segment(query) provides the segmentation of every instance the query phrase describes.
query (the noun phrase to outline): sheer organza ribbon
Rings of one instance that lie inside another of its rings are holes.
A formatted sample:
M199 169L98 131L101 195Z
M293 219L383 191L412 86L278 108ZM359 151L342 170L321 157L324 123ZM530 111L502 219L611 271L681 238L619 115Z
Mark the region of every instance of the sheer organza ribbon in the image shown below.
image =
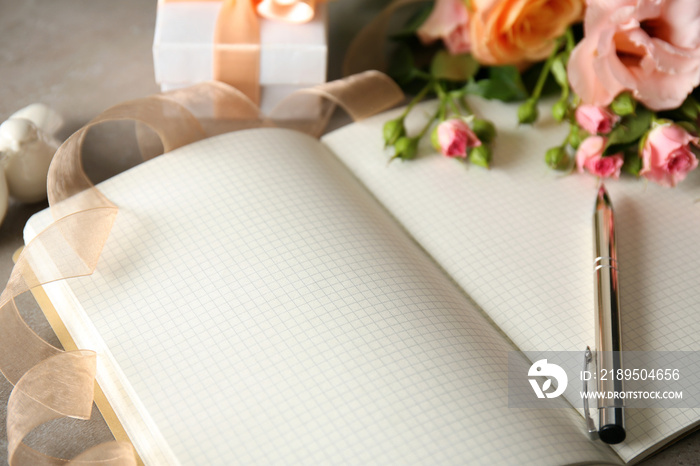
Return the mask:
M261 43L259 16L269 19L294 23L304 23L311 20L315 13L316 0L223 0L217 19L214 33L213 76L215 80L227 83L237 88L258 105L260 97L259 72ZM181 2L211 1L213 0L162 0L166 3Z
M250 127L271 126L293 128L316 136L320 135L336 105L341 106L354 119L360 119L395 105L403 99L403 94L392 80L380 72L370 71L295 93L280 104L270 116L262 115L256 105L241 91L219 82L204 83L193 87L123 103L107 110L69 137L54 156L48 176L48 198L54 222L25 247L18 259L0 299L0 370L14 386L8 405L8 459L11 465L60 465L69 461L45 455L27 446L23 440L30 431L44 422L63 417L88 419L92 408L96 357L92 351L62 351L47 343L27 326L19 314L14 298L33 288L53 281L90 274L94 271L119 209L93 185L83 170L81 156L83 142L91 128L104 122L128 120L137 122L145 160L153 156L151 141L158 140L163 153L216 134ZM69 464L131 465L135 462L132 446L128 443L110 442L90 448Z

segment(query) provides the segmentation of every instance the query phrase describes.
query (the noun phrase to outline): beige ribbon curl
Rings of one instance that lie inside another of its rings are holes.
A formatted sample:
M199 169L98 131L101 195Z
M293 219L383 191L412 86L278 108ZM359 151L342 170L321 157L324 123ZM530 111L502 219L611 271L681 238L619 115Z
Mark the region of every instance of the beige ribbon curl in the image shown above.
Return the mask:
M128 120L138 122L146 160L155 154L150 149L154 140L159 141L164 153L210 136L239 129L266 126L294 128L316 136L320 135L336 105L340 106L354 119L360 119L388 108L402 101L404 95L391 79L378 71L371 71L295 93L280 104L270 116L262 115L257 106L243 92L222 83L212 82L128 102L110 108L73 134L58 150L51 164L47 183L49 202L54 222L25 247L18 259L0 299L0 370L14 386L8 405L8 460L11 465L63 465L69 461L42 454L28 447L22 440L38 425L59 417L89 418L93 397L96 354L90 351L62 351L46 342L28 327L20 315L15 302L17 296L35 287L58 280L90 274L94 271L119 209L95 187L83 170L81 159L83 141L92 127L110 121ZM75 458L70 464L119 466L135 464L133 448L127 443L109 442L92 448Z

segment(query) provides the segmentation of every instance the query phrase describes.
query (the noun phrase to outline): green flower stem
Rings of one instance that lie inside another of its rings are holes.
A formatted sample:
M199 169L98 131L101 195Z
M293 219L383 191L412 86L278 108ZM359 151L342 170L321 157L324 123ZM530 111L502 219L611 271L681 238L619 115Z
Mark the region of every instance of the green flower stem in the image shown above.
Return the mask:
M572 28L570 27L566 29L564 38L565 42L565 51L566 61L568 62L569 57L576 44ZM562 87L562 99L565 100L569 98L570 92L570 88L568 80L566 86Z
M570 90L568 86L566 86L561 88L561 93L560 100L565 101L567 101L569 97L570 93Z
M440 115L441 112L439 108L427 122L421 130L417 136L418 139L420 139L425 135L432 125L434 121L436 121Z
M440 116L441 121L445 119L447 107L451 106L458 115L460 113L458 108L449 96L445 91L441 84L437 81L435 81L434 84L435 91L439 98L442 109Z
M447 118L446 117L447 110L445 102L442 100L440 100L437 114L438 116L437 117L439 121L443 121Z
M426 95L433 86L433 81L429 81L421 90L410 102L404 111L401 117L402 119L406 117L417 103L419 103Z
M567 48L571 45L573 49L573 34L570 28L566 31L565 35L556 40L554 48L545 62L532 94L529 100L538 101L541 95L546 79L550 72L553 64L558 55L563 40L566 40Z
M435 83L435 93L439 96L441 103L446 106L450 106L453 110L456 115L461 115L462 113L457 102L451 93L446 92L441 84L437 80ZM473 114L465 101L463 104L465 112L466 112L470 115Z
M540 74L537 82L532 94L530 98L536 101L539 99L548 75L550 71L555 58L558 55L559 41L557 41L557 44L550 55L546 61Z
M572 28L568 27L565 33L566 47L567 52L571 52L575 47L575 39L574 37Z
M466 97L463 95L461 95L460 98L460 102L462 106L468 114L473 115L474 113L471 108L467 101Z
M448 95L448 100L449 104L452 108L456 115L461 115L461 112L457 103L457 102Z

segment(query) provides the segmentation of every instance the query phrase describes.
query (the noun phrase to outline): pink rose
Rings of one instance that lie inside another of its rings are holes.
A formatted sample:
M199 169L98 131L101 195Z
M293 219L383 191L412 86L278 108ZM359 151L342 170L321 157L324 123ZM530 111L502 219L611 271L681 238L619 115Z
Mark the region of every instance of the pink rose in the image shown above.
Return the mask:
M428 44L438 39L442 39L450 53L455 54L465 53L470 51L469 30L468 24L469 20L469 14L464 0L437 0L430 15L417 31L417 35L424 44Z
M619 116L612 113L604 108L596 106L583 104L576 109L575 115L577 122L583 129L592 134L606 134L610 132L615 124L620 120Z
M573 89L582 99L584 103L599 106L607 106L619 92L627 90L639 101L654 111L679 107L686 97L700 82L700 0L590 0L585 17L585 36L573 51L569 60L568 71L569 80Z
M460 25L456 28L448 36L443 38L443 41L449 53L455 55L469 52L471 49L471 45L469 37L469 33L468 24Z
M690 143L698 145L698 138L691 135L678 125L669 124L658 126L649 132L642 151L643 167L639 174L663 186L672 187L685 178L687 174L698 166L698 161L695 155L690 149Z
M621 168L624 161L622 154L618 154L603 156L604 151L607 139L601 136L590 136L581 142L576 154L576 162L579 173L583 173L584 169L593 175L605 178L611 177L615 178L619 178Z
M473 147L480 146L481 142L469 126L461 119L456 118L441 122L437 128L437 141L442 154L449 157L456 157L465 158L467 155L467 149Z

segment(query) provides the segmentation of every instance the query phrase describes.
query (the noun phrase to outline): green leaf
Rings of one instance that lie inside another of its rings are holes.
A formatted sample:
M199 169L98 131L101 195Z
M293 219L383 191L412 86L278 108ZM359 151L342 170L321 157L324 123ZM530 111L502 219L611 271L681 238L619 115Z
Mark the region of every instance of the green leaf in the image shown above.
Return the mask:
M437 79L443 79L453 81L466 81L473 77L479 69L479 63L469 54L450 55L446 50L441 50L437 52L432 61L430 70L431 75Z
M643 163L642 159L636 153L633 152L625 154L624 162L622 167L622 171L629 173L633 175L638 176L642 168Z
M693 121L697 121L700 111L700 107L695 99L690 95L683 103L679 109L685 117Z
M617 95L610 105L611 110L616 114L620 116L625 116L634 114L636 110L636 101L629 92L624 92Z
M472 80L466 85L465 90L468 93L490 99L500 100L505 102L526 99L528 95L517 68L510 66L502 66L498 67L489 67L489 78L476 81Z
M498 83L508 89L510 96L512 96L512 100L521 100L528 97L527 92L521 78L519 70L514 66L500 66L498 67L492 67L489 69L490 79Z
M619 125L609 133L604 155L614 154L625 150L629 145L633 144L645 134L650 127L653 117L653 113L640 105L635 114L624 116Z

